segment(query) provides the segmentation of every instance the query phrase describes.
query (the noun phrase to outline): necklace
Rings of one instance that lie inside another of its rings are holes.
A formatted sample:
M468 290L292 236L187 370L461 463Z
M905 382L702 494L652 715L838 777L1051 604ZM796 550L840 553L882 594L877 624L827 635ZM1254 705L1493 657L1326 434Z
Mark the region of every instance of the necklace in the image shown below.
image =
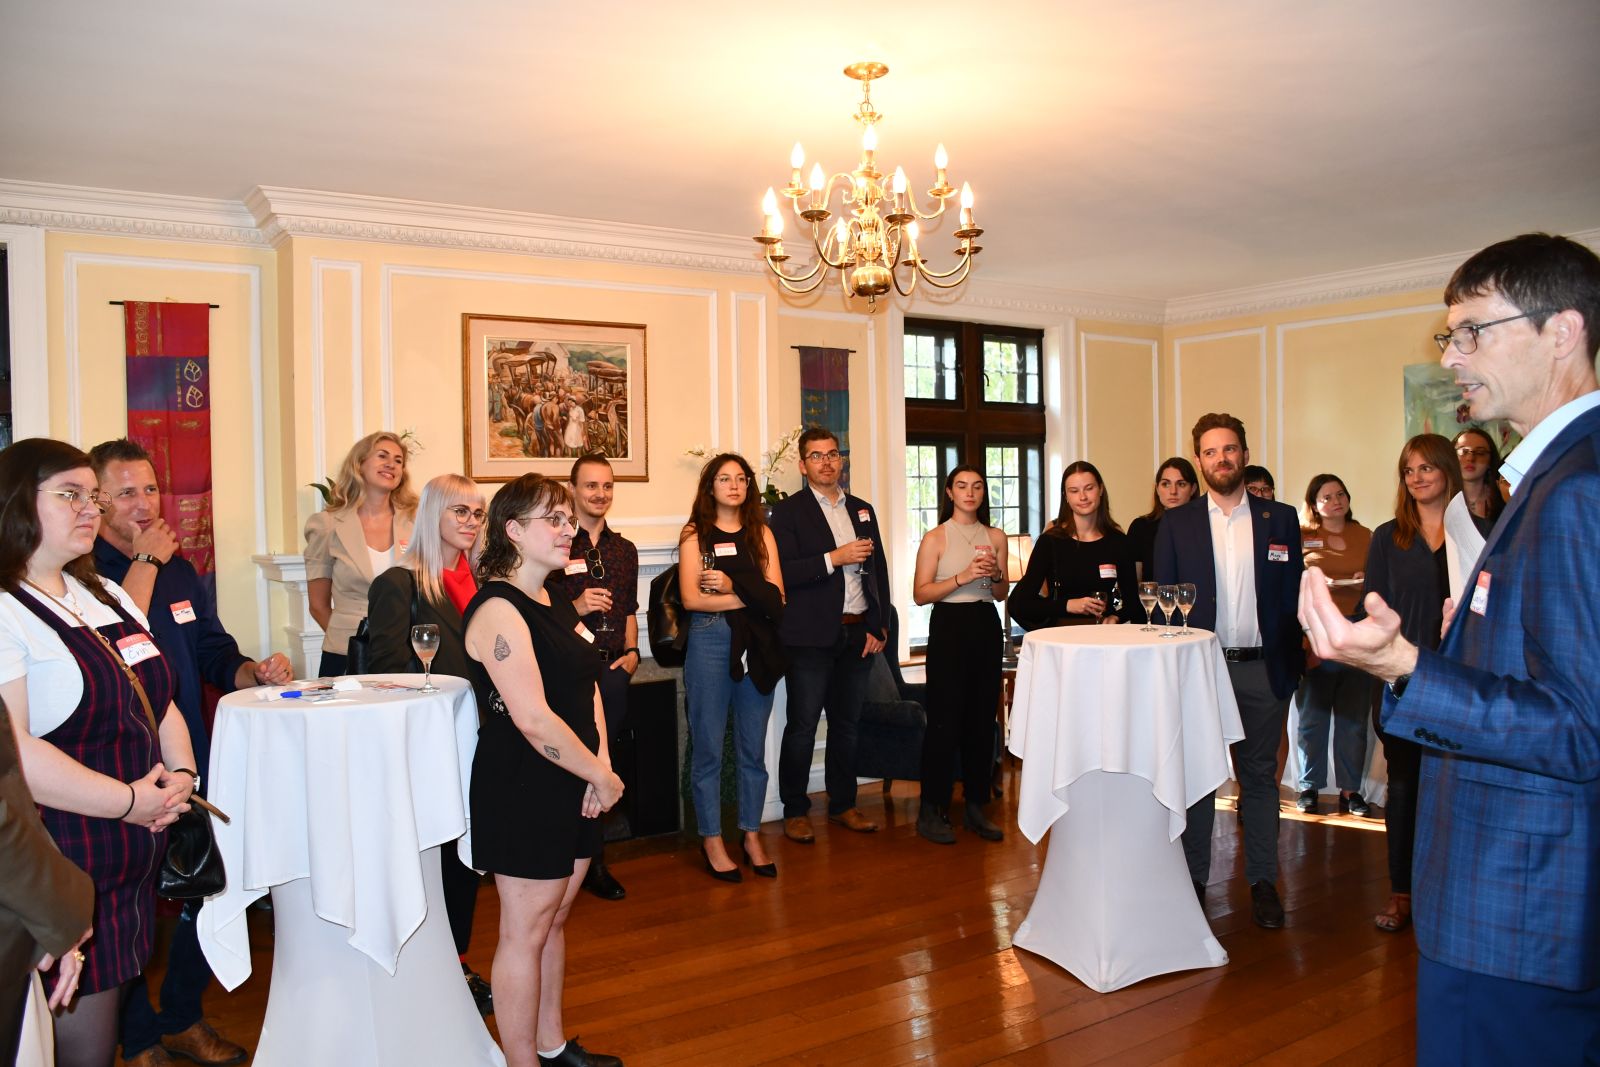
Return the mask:
M64 597L58 597L39 586L28 578L22 578L23 583L44 597L68 611L83 626L88 626L81 607L72 589L63 576Z
M975 522L971 524L974 530L973 536L969 537L964 533L960 533L961 539L971 548L975 550L981 537L986 539L986 527L981 523ZM952 519L948 524L959 532L964 524L958 524Z

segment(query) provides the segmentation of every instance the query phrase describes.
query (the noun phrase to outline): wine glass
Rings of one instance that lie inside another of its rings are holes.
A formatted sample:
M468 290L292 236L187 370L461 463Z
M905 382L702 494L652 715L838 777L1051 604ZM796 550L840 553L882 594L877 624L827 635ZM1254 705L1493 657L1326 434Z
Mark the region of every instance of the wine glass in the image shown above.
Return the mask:
M591 548L585 555L588 576L596 582L593 588L606 589L604 582L606 574L604 564L600 557L597 549ZM597 633L610 633L615 631L615 627L610 624L607 612L603 610L598 613L598 625L593 629Z
M1158 601L1157 589L1158 583L1151 581L1139 582L1138 589L1139 599L1146 615L1146 624L1140 628L1142 632L1155 632L1158 628L1150 623L1153 618L1153 612Z
M1177 587L1177 604L1181 613L1183 629L1178 632L1184 636L1193 633L1188 626L1188 617L1197 600L1197 587L1195 583L1180 583Z
M703 552L700 558L702 569L701 592L708 595L714 595L715 589L708 589L705 583L705 575L716 570L716 555L711 552Z
M1168 638L1175 636L1175 632L1171 626L1171 617L1175 610L1178 597L1178 589L1177 585L1163 584L1158 586L1157 591L1158 602L1165 616L1164 624L1166 628L1161 632L1161 637Z
M425 680L421 692L435 692L439 690L431 684L431 665L439 646L440 634L438 624L418 624L411 628L411 641L413 649L424 668Z
M992 544L986 542L973 549L974 561L981 561L984 566L992 567L995 557L995 552ZM989 574L986 574L976 582L981 590L988 592L992 586L992 580Z

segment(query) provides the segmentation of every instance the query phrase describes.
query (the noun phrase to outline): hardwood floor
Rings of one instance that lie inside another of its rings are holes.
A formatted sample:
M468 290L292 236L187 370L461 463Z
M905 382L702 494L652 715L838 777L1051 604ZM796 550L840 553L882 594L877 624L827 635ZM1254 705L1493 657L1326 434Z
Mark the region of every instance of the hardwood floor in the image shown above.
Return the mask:
M566 1026L588 1047L622 1056L630 1066L677 1065L1008 1064L1384 1064L1413 1060L1415 952L1412 936L1380 934L1370 923L1389 895L1382 819L1303 818L1285 801L1281 843L1286 929L1262 931L1250 921L1248 891L1238 876L1236 820L1230 804L1222 802L1207 915L1232 961L1225 967L1163 976L1111 994L1095 994L1054 964L1010 946L1031 902L1044 853L1011 828L1004 843L989 844L959 830L956 847L936 847L914 836L916 784L899 785L886 801L876 785L862 787L860 807L885 825L877 835L854 834L816 818L817 844L799 847L767 827L780 878L726 886L706 876L692 838L613 845L609 856L629 898L612 904L581 893L570 926ZM271 964L270 916L252 912L255 974L232 995L215 986L207 995L208 1016L223 1034L253 1047L259 1033ZM498 909L494 888L482 888L469 962L490 978Z

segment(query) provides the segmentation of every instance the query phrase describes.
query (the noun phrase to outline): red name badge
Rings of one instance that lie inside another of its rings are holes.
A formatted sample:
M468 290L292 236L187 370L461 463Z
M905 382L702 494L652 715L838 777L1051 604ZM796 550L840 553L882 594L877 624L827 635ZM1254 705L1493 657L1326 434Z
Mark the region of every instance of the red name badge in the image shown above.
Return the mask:
M1103 563L1099 565L1099 575L1101 579L1113 580L1118 577L1116 564Z
M1287 545L1269 544L1268 560L1275 562L1289 562L1289 551Z
M713 552L716 557L727 557L736 555L737 551L737 546L731 542L718 542L713 547Z
M127 665L132 666L149 659L159 657L160 653L149 634L137 633L122 638L116 642L117 647Z
M170 606L170 610L175 621L179 624L185 624L195 621L197 616L190 601L173 602Z
M1476 585L1471 598L1469 606L1472 612L1481 616L1486 615L1491 581L1490 573L1481 570L1477 577Z
M858 521L864 524L870 522L870 512L864 508L858 510Z

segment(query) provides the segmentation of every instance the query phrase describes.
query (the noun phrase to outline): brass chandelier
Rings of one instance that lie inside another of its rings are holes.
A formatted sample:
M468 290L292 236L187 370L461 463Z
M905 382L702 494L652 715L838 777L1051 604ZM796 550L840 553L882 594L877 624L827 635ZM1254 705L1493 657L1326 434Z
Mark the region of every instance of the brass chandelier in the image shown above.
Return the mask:
M870 83L889 72L882 62L864 61L844 67L844 74L861 83L862 99L853 117L862 127L862 157L856 170L827 177L820 163L813 164L808 184L802 184L803 150L798 142L791 153L791 178L781 194L790 199L793 213L809 226L817 260L804 272L790 275L782 265L789 259L782 242L783 221L775 190L769 187L763 199L764 220L761 233L753 239L764 247L764 260L786 290L808 294L823 283L829 270L836 271L845 296L865 297L872 312L876 299L893 288L904 297L911 294L919 278L940 289L954 289L964 282L981 247L972 242L984 232L974 224L970 184L963 183L960 192L960 225L953 235L960 243L955 252L958 262L947 271L932 271L919 251L920 223L934 222L944 215L947 201L957 193L947 179L947 154L942 143L935 152L936 182L927 194L935 201L927 214L920 209L902 168L896 167L887 184L875 160L881 114L872 108ZM837 189L840 195L839 217L830 226L830 207Z

